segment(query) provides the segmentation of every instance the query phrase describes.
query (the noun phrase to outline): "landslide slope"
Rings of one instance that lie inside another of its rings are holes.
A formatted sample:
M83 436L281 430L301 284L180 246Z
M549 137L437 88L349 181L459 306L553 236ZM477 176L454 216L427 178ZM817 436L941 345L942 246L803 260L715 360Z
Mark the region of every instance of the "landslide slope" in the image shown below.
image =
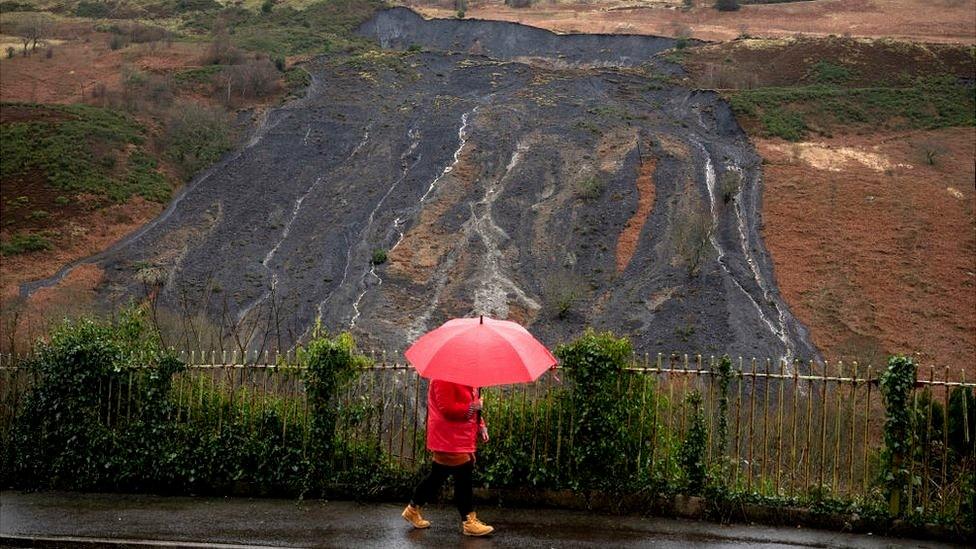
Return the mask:
M339 61L317 60L308 65L314 79L306 97L270 112L248 144L193 181L160 218L107 252L87 260L106 270L100 296L106 304L150 291L164 308L186 316L202 306L214 324L252 324L245 335L251 348L285 347L306 336L318 317L328 330L353 329L373 347L399 351L418 335L453 316L483 314L523 321L548 344L564 341L590 326L629 335L642 352L694 351L811 358L817 353L775 289L770 260L760 238L760 161L723 100L715 95L677 87L666 78L679 69L653 55L673 45L668 39L629 36L565 37L518 25L470 21L425 21L406 9L379 12L360 32L400 51L371 52ZM56 283L70 267L53 279L27 286L25 292Z

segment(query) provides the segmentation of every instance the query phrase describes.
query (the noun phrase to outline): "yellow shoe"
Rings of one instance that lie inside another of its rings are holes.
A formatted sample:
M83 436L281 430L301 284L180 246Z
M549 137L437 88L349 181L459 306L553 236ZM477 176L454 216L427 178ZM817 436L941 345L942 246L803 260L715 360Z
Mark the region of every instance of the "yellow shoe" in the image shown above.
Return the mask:
M476 513L472 512L467 515L466 519L462 524L463 534L469 536L475 536L477 537L489 535L494 531L493 527L485 524L476 518Z
M430 526L430 521L426 520L421 516L419 507L408 504L401 516L415 528L420 529L424 529Z

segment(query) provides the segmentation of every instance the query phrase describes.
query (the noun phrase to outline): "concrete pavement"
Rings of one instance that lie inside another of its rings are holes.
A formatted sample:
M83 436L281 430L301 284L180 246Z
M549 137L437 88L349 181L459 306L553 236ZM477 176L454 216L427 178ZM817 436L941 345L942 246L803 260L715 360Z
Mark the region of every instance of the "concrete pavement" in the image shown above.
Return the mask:
M635 547L866 547L950 547L945 544L804 529L763 527L628 516L594 515L576 511L496 508L481 508L478 515L497 529L491 538L469 539L459 534L459 520L452 506L432 505L424 513L434 524L429 530L413 530L400 518L400 504L229 498L166 497L139 495L59 493L23 493L8 491L0 493L0 545L27 545L53 547L83 546L176 547L303 547L366 548L462 547L466 548Z

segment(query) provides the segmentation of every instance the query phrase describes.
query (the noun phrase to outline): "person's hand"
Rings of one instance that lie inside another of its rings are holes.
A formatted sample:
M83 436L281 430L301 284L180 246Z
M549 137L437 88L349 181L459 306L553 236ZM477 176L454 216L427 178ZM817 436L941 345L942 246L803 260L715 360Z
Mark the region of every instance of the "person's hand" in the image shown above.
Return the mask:
M488 431L486 426L482 425L479 429L479 437L481 442L486 444L489 440L489 436Z

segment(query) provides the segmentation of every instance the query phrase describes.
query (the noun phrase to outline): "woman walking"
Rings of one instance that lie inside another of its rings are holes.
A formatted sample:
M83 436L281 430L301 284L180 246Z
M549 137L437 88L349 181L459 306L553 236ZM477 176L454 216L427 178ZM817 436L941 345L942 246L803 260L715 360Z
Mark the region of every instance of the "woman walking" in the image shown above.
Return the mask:
M428 528L431 523L423 518L420 511L422 506L435 499L444 481L449 475L454 477L454 500L462 521L462 533L469 536L483 536L491 534L494 528L479 521L472 506L472 477L477 441L488 442L487 426L481 416L482 402L478 389L468 386L440 380L432 380L428 389L427 448L432 452L433 460L431 471L416 488L410 502L402 513L403 518L415 528Z

